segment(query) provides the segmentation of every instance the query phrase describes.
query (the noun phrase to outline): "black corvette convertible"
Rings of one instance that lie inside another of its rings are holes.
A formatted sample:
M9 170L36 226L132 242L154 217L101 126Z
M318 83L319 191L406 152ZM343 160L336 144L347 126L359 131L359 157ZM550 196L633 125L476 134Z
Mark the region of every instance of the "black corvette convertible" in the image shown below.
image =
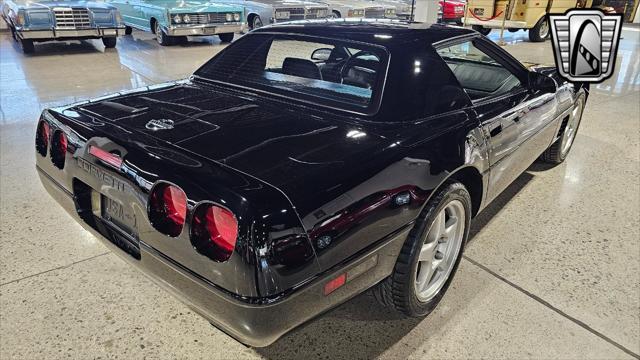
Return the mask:
M266 346L294 327L372 287L379 301L409 316L424 316L434 309L451 283L467 239L470 221L536 159L560 164L571 149L589 90L585 85L563 82L550 67L526 67L478 33L463 28L394 22L334 20L291 23L265 27L247 34L216 55L186 80L129 91L43 112L36 133L36 167L46 190L83 226L211 322L240 341L253 346Z

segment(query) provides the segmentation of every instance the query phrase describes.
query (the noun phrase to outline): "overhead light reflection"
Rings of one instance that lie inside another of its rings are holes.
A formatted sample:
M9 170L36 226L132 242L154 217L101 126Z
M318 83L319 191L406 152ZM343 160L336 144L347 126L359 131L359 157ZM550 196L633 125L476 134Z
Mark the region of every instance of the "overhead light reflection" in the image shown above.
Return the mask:
M353 138L355 139L363 137L367 135L367 134L361 131L357 130L351 130L345 135L349 138Z

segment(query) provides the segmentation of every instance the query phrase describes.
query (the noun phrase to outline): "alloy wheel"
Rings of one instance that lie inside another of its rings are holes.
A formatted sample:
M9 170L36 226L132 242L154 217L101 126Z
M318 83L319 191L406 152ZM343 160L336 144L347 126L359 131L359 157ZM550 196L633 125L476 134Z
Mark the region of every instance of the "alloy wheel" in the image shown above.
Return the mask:
M549 25L548 21L544 20L540 26L539 33L541 39L544 39L548 37L549 33Z
M162 34L162 30L159 24L159 22L156 22L155 25L155 33L156 39L159 44L162 44L163 42Z
M565 129L563 134L562 141L561 149L563 157L567 154L571 147L575 139L576 135L581 119L583 108L584 101L581 96L576 102L576 104L570 115Z
M440 210L425 237L421 248L416 271L415 282L416 295L421 302L427 302L439 293L449 277L455 265L461 246L465 231L466 222L464 205L458 200L453 200Z

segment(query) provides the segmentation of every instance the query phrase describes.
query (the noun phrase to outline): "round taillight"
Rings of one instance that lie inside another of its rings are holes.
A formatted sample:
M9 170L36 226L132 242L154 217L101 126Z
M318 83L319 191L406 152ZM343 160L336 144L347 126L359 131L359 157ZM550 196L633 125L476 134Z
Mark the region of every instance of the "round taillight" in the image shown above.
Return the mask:
M51 146L51 157L52 161L57 168L63 169L64 167L67 150L68 143L66 135L61 131L56 131L52 137Z
M222 262L227 261L230 257L236 245L238 234L238 223L234 214L228 210L211 203L202 203L195 208L191 228L191 239L192 243L197 250L204 255L214 260Z
M46 156L48 146L49 146L50 127L48 123L44 121L40 121L37 128L36 137L36 149L39 154L43 156Z
M156 230L172 237L177 237L181 232L185 222L187 210L187 197L183 190L176 186L163 182L156 184L152 190L149 201L148 213L150 222Z

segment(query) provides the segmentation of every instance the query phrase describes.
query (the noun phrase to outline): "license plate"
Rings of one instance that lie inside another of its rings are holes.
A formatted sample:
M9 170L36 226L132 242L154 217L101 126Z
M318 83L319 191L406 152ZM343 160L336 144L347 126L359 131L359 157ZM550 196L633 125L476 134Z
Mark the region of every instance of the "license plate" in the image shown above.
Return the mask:
M95 197L100 197L100 215L104 220L108 221L130 235L137 235L137 220L135 215L130 207L125 205L102 194L95 193Z
M205 34L212 35L216 33L216 29L214 28L205 28L204 31Z

